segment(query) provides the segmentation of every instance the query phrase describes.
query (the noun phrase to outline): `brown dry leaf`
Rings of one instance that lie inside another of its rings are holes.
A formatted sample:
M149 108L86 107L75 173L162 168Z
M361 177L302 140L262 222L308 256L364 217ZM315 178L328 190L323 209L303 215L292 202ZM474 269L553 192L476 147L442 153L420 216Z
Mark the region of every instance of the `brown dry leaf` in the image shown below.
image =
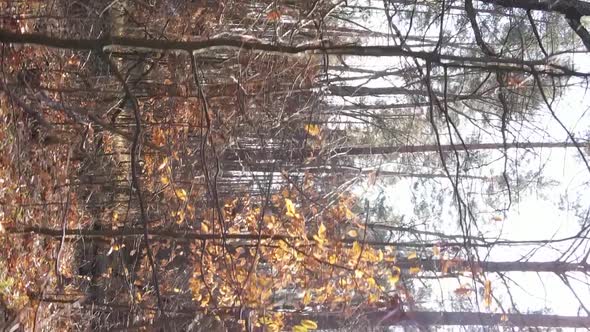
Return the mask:
M468 285L461 285L460 287L454 290L455 294L463 297L468 296L471 294L472 290Z
M272 22L274 22L280 20L281 16L281 13L277 10L272 10L274 11L270 11L267 15L267 19Z

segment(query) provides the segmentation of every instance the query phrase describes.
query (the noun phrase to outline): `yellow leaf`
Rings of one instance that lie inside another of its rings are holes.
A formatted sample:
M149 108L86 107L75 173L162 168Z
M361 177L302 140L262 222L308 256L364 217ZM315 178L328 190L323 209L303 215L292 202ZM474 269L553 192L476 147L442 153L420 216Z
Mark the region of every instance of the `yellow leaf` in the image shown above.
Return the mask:
M209 232L209 228L207 224L204 222L202 222L200 226L201 232L203 233L207 233Z
M409 269L409 273L412 274L416 274L420 272L422 270L418 267L412 267Z
M400 279L400 275L399 274L395 275L389 276L388 280L390 284L392 287L396 285L396 284L399 280Z
M348 219L352 219L356 216L355 215L349 208L345 206L344 208L346 217Z
M166 176L162 176L160 179L161 183L165 185L169 184L170 181L169 180Z
M311 295L310 293L306 291L302 300L303 305L307 306L310 302L311 304Z
M285 206L287 210L287 216L295 216L296 212L295 207L293 203L290 199L286 198L285 199Z
M486 280L484 290L484 304L488 309L491 305L492 301L492 293L491 282L490 280Z
M308 124L304 126L305 130L312 136L318 136L320 133L320 128L318 125L312 124Z
M259 323L264 325L268 325L272 323L273 321L271 317L267 316L263 316L259 318Z
M185 190L181 188L180 189L176 189L175 193L180 200L185 201L187 200L187 194Z
M312 330L318 328L318 326L316 322L311 320L302 320L300 323L300 325Z
M325 239L326 228L324 224L322 223L320 223L318 230L318 237L322 238L320 239Z
M380 250L378 250L377 262L382 262L384 258L384 255L382 251Z
M329 256L329 263L333 265L336 264L337 260L337 256L334 254L333 254Z
M378 294L372 293L370 295L369 293L368 301L369 303L373 303L377 301L379 298Z
M353 229L354 230L350 230L346 233L351 237L356 237L358 236L358 232L357 231Z
M292 331L295 332L308 332L308 330L305 326L299 325L297 325L293 327Z
M363 271L357 269L356 271L355 269L355 277L358 278L362 278L364 274Z
M318 246L319 247L321 248L322 247L324 243L324 239L321 238L317 235L313 235L313 238L316 242ZM318 253L314 253L314 255L316 254L320 254Z
M286 252L290 252L291 251L289 246L285 241L281 240L280 239L278 246L279 244L279 248Z
M352 253L354 256L359 256L361 253L362 249L358 241L353 242Z
M163 169L164 169L168 162L168 158L166 158L168 157L164 158L163 162L159 165L157 170L160 171Z
M407 257L408 260L417 259L417 253L414 251L412 251L412 253L411 251Z

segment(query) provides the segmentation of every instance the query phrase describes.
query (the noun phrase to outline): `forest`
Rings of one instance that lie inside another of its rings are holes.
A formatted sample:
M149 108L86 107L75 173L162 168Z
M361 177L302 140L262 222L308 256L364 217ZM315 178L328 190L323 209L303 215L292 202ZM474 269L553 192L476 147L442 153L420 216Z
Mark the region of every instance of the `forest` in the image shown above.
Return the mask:
M590 125L590 2L577 0L0 0L0 331L154 331L271 332L344 331L568 331L590 329Z

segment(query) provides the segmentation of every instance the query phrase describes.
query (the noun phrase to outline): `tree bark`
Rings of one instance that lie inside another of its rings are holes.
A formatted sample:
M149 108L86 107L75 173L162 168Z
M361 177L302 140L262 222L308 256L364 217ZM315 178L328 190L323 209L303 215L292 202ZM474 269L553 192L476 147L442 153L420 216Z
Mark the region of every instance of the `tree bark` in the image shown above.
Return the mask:
M567 328L586 328L590 327L590 317L564 316L536 314L507 314L472 312L430 312L422 311L392 314L392 310L372 312L362 316L356 321L366 321L373 325L384 326L417 326L421 327L434 326L463 326L467 325L488 326L525 327L544 327ZM355 324L351 321L347 321L339 314L318 314L316 315L297 315L297 317L291 316L290 319L295 322L305 319L314 320L317 324L319 329L335 329Z
M576 13L582 16L590 15L590 2L577 0L542 1L534 0L479 0L485 3L497 5L510 8L517 8L529 10L536 10L560 13L566 15Z
M495 150L502 149L523 148L527 149L534 148L559 148L576 147L575 143L565 142L516 142L507 144L497 143L480 143L461 145L440 145L435 144L417 145L381 146L382 147L368 146L362 146L336 147L329 151L324 151L321 149L313 149L279 150L264 151L257 149L228 149L223 159L226 160L255 160L258 162L265 160L303 160L304 158L317 157L323 155L331 157L338 155L354 156L369 155L384 155L398 153L411 153L434 152L470 151L481 150Z
M590 266L586 264L580 264L564 262L523 262L519 261L489 262L471 262L463 260L449 261L434 259L428 259L414 260L400 259L394 264L403 269L408 269L412 267L418 267L424 271L442 271L444 265L449 263L449 271L469 271L473 269L477 271L492 272L542 272L564 274L562 273L577 271L582 272L586 272L590 270Z

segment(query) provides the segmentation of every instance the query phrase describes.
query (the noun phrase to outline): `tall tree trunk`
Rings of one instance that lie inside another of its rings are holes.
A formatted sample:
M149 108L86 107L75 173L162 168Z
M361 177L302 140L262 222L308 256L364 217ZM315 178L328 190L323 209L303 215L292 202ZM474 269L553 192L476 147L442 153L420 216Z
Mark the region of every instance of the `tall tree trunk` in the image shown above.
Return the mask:
M472 312L432 312L422 311L403 313L388 310L384 311L370 312L354 321L359 322L365 321L374 326L416 326L420 327L437 326L464 326L468 325L477 326L534 327L575 328L586 328L590 327L590 317L565 316L536 314L507 314ZM335 329L344 327L348 325L353 325L353 322L347 322L340 314L331 314L303 315L290 316L290 321L297 322L304 319L314 320L317 324L319 329Z
M575 143L565 142L516 142L507 144L497 143L480 143L461 145L440 145L435 144L383 146L378 147L372 146L348 146L334 148L329 151L325 151L321 149L313 149L309 148L289 151L282 150L264 151L256 149L228 149L224 160L251 159L259 162L267 159L274 160L286 160L301 159L323 155L331 156L340 155L354 156L371 155L381 155L399 153L407 153L438 152L439 150L443 152L462 151L491 150L521 148L527 149L534 148L557 148L576 147Z
M575 271L586 272L590 270L589 264L580 264L564 262L529 262L515 261L493 262L471 262L463 260L450 261L433 259L412 260L402 259L396 262L396 265L402 268L420 267L423 271L441 271L447 266L448 271L470 271L472 270L488 272L548 272L561 274L567 272Z

